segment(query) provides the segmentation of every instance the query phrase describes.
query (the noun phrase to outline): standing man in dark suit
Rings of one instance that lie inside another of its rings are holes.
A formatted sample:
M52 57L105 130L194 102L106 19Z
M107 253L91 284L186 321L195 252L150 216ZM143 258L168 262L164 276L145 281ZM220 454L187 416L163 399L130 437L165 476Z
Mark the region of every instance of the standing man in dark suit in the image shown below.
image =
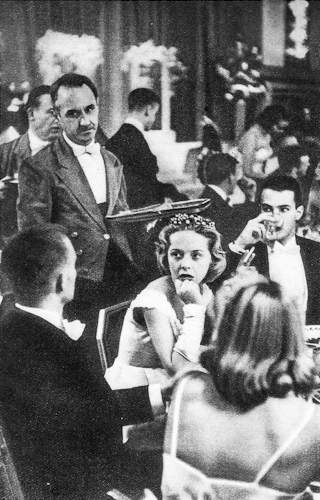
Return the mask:
M235 241L229 245L230 251L227 259L229 273L235 269L246 249L254 246L254 256L251 265L256 267L258 272L268 276L273 280L279 283L295 301L302 318L308 324L320 324L320 244L295 235L296 223L303 216L303 207L301 189L297 180L291 177L275 174L266 179L263 184L260 198L261 214L257 217L249 221L244 229Z
M0 211L0 243L2 247L7 239L17 232L17 222L16 203L18 195L18 174L21 164L25 158L32 156L56 139L60 131L60 127L57 119L54 113L52 101L50 93L50 86L42 85L33 89L30 93L25 108L28 115L29 128L27 132L18 138L10 142L0 145L0 198L1 202ZM7 177L8 179L4 182L1 180Z
M76 275L76 255L71 242L58 226L42 225L18 233L3 251L3 269L12 283L17 302L13 311L7 314L1 324L0 347L0 393L1 415L8 433L10 448L26 500L101 500L108 498L107 491L112 486L122 489L127 473L129 484L139 486L139 473L140 457L135 455L128 461L122 445L122 425L154 419L149 396L158 402L152 408L157 412L163 410L160 386L154 385L151 390L146 387L125 391L112 391L102 376L94 376L82 340L83 326L78 321L69 325L63 318L63 308L73 297ZM142 489L148 485L140 483ZM146 471L145 482L149 478Z
M121 165L118 159L95 141L99 110L97 89L91 80L84 76L71 73L62 76L52 85L51 94L56 112L63 131L56 141L33 157L25 160L21 166L20 175L18 209L18 223L20 229L41 223L59 224L65 227L77 253L77 267L78 275L76 286L75 297L67 311L69 315L85 321L100 308L128 297L118 295L124 291L133 296L136 291L134 287L139 278L139 273L133 259L128 241L120 224L116 229L106 223L105 216L117 213L128 209L125 184Z
M144 132L151 129L155 121L157 113L160 107L160 97L148 88L139 88L130 92L128 99L128 105L129 113L124 123L115 135L111 137L107 143L107 149L117 156L122 164L127 187L127 199L129 207L133 209L164 202L165 198L169 198L173 201L178 201L187 199L184 195L180 194L173 185L160 183L157 178L158 168L156 156L152 154L148 144L144 136Z
M255 215L256 207L254 203L246 203L234 206L231 204L230 197L233 194L238 181L241 177L242 172L240 166L235 158L228 154L221 153L217 153L213 155L209 155L205 161L202 174L206 185L200 198L209 198L211 202L210 206L201 214L215 222L217 230L221 233L223 247L226 249L229 243L233 241L239 233L244 227L247 221Z

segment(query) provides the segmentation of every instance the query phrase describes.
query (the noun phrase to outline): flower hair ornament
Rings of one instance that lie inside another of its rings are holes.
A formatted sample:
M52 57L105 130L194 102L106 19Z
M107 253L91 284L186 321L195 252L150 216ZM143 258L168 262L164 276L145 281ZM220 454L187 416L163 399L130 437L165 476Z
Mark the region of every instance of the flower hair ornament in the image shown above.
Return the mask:
M184 226L185 231L191 226L198 227L200 226L208 229L215 230L215 223L209 219L203 217L199 215L180 213L170 218L170 224L181 227Z

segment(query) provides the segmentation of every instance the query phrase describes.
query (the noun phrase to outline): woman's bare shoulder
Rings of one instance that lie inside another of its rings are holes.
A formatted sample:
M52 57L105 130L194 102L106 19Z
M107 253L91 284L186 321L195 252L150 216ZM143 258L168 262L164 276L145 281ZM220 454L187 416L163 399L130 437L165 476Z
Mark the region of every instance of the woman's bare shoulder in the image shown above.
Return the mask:
M183 385L183 392L182 403L188 405L189 402L193 403L197 400L206 400L208 396L214 392L214 385L210 374L204 371L198 370L192 370L194 371L189 371L182 377L177 386L177 390L179 390L178 387Z

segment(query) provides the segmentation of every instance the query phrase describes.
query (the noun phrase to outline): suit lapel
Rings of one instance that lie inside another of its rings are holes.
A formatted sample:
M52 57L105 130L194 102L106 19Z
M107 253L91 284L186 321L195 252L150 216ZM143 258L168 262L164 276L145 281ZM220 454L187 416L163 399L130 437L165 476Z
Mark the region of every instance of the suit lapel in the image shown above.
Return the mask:
M14 176L19 170L23 160L31 156L31 152L28 134L26 133L17 139L14 149L12 153L12 158L9 163L9 167L6 175Z
M16 156L20 159L20 163L24 159L29 156L31 156L31 152L29 138L27 133L26 133L19 138L15 151Z
M308 252L308 245L306 239L298 236L296 236L296 241L300 248L300 252L304 268L307 283L308 293L308 302L312 296L312 292L314 281L314 275L312 272L312 266L310 266L310 263L314 261L313 260L310 256L310 252Z
M105 223L99 208L97 204L87 179L79 162L74 155L72 150L62 137L61 135L55 144L56 148L57 156L60 167L56 172L58 176L71 191L83 208L105 232L106 228Z
M108 215L112 214L114 206L116 205L116 202L118 198L118 193L115 189L115 185L113 177L113 173L111 169L106 168L106 181L107 203L107 213ZM106 151L104 147L101 147L101 153L104 161L105 167L108 163L109 159L108 159Z

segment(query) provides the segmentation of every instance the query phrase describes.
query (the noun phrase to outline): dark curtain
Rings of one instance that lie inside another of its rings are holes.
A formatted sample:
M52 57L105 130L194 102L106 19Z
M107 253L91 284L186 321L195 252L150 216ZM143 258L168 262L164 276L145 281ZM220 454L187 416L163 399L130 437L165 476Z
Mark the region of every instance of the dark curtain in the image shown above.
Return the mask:
M98 68L96 79L100 96L100 124L109 136L117 130L124 118L126 111L126 97L129 91L127 78L120 68L122 53L133 44L139 44L153 38L156 45L174 46L179 49L180 58L188 68L188 77L178 85L172 101L172 129L177 132L177 140L189 141L199 139L201 131L200 119L206 105L220 115L229 110L220 109L215 97L213 73L213 62L218 52L226 48L239 30L244 28L251 38L261 37L256 23L252 23L252 13L259 18L261 1L191 0L187 1L173 0L116 0L112 1L88 0L0 0L0 30L2 38L1 71L3 84L14 82L18 85L27 80L32 86L42 83L35 59L35 47L37 39L43 36L48 29L65 33L94 35L102 40L104 55L104 64Z

